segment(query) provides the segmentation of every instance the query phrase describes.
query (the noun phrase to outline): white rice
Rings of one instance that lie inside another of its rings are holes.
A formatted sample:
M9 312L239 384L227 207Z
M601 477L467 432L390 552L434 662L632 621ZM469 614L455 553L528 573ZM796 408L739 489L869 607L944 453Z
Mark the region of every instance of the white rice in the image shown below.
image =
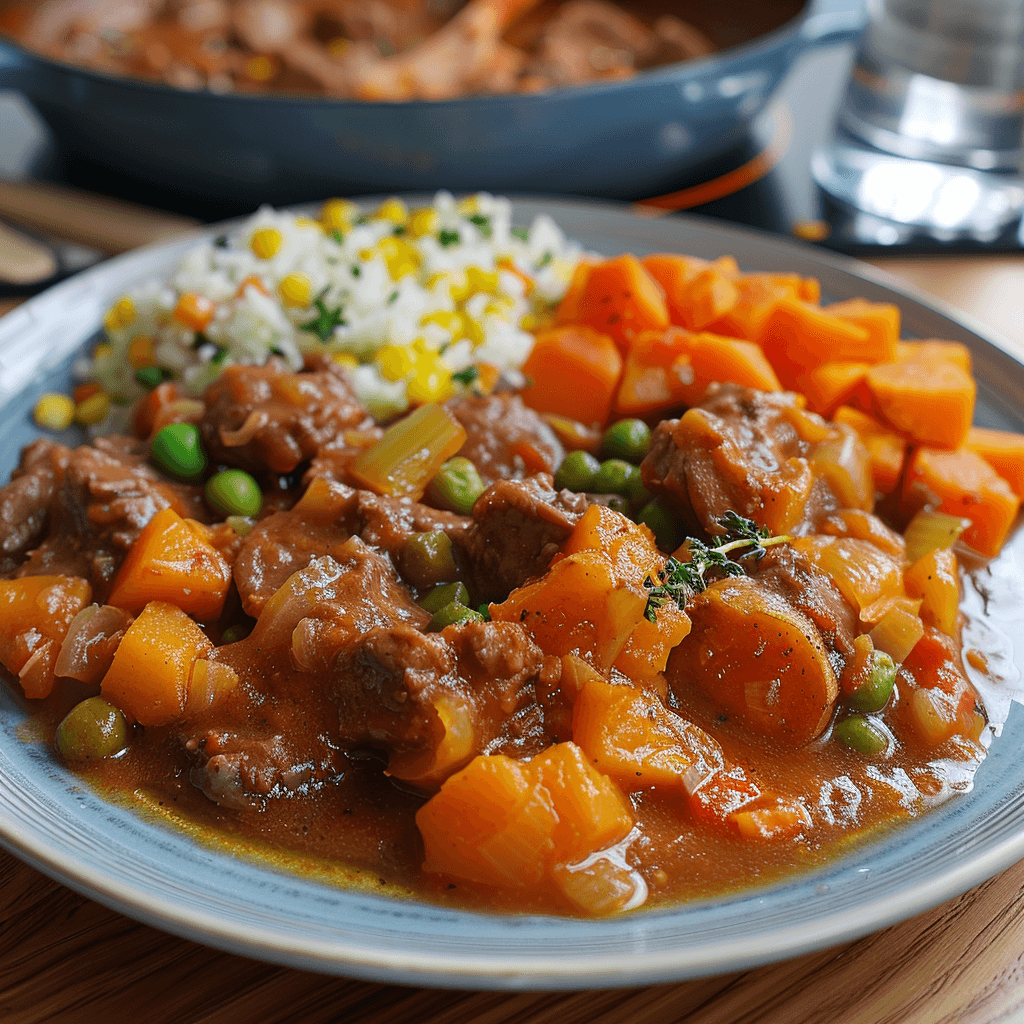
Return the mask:
M103 386L117 407L124 408L147 390L136 378L140 346L166 379L177 381L187 395L198 395L226 366L263 363L274 353L298 370L307 354L326 353L349 367L359 399L378 417L392 416L410 406L409 386L428 364L440 369L440 391L465 386L449 377L481 362L508 373L520 369L534 344L530 331L563 295L582 252L546 215L514 231L511 202L482 192L458 203L448 192L438 192L427 212L407 211L395 200L332 231L345 201L336 201L333 220L326 204L320 222L264 206L232 235L199 244L182 259L167 281L152 281L130 292L107 318L107 344L100 346L85 372ZM174 316L181 295L191 293L212 302L213 318L200 334ZM279 248L264 259L252 239L263 228L278 232ZM282 283L299 281L309 300L290 305L282 299ZM322 339L311 326L323 310L339 321ZM426 354L426 358L403 374L399 370ZM259 282L242 288L249 277Z

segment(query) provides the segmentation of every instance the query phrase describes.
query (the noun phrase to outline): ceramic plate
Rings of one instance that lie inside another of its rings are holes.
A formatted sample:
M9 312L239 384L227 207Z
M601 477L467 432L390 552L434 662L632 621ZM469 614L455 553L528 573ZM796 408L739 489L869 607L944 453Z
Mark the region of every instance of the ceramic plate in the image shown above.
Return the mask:
M49 875L121 912L180 935L242 954L309 969L384 982L485 988L584 988L664 982L745 968L852 939L951 898L1024 857L1024 773L1019 754L1024 738L1024 714L1015 704L978 775L972 792L853 850L827 867L773 886L678 907L595 921L457 912L395 898L336 888L254 864L106 802L58 764L46 746L31 739L24 707L7 687L0 687L0 844ZM1024 368L976 326L915 296L871 268L775 237L694 219L642 220L615 206L520 201L516 219L525 224L541 210L552 214L569 236L606 255L674 250L709 257L732 253L746 270L792 271L819 278L829 300L857 296L900 303L906 336L950 338L971 346L979 385L978 423L1024 431ZM168 272L195 237L148 248L107 262L25 303L0 322L0 474L6 480L21 446L33 438L30 409L41 390L67 388L71 360L96 332L104 311L129 286ZM1022 657L1004 640L1022 606L1015 598L979 623L986 649L1004 676L1012 681ZM1018 535L991 570L1011 582L1019 577L1024 537ZM1007 705L1010 683L992 699Z

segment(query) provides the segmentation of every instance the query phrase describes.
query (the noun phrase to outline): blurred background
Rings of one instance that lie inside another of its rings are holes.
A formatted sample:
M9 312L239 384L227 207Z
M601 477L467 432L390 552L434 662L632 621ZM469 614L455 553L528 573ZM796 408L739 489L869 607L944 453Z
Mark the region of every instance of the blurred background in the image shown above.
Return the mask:
M711 5L690 0L198 0L0 0L0 217L48 247L50 263L18 236L3 234L0 248L21 253L25 265L0 286L15 295L116 251L194 223L245 214L264 202L284 204L341 196L437 190L546 194L626 201L653 217L687 211L789 235L853 254L1016 253L1022 246L1020 178L1024 0L726 0ZM141 207L133 210L64 195L67 188Z

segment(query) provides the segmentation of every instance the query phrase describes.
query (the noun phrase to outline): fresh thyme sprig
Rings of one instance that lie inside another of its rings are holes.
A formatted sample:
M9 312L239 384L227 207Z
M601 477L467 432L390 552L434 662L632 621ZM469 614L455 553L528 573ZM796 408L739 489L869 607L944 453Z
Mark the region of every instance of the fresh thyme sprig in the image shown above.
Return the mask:
M656 610L670 601L675 601L682 609L696 594L707 588L705 576L712 568L727 577L743 576L745 572L743 565L729 557L730 553L748 548L736 557L740 559L757 560L764 556L768 547L791 541L791 535L772 535L767 527L758 526L755 522L731 510L713 520L725 531L725 541L713 548L696 538L690 538L685 542L690 558L685 563L671 556L662 570L657 573L657 581L648 576L643 583L650 593L643 613L649 621L656 622Z

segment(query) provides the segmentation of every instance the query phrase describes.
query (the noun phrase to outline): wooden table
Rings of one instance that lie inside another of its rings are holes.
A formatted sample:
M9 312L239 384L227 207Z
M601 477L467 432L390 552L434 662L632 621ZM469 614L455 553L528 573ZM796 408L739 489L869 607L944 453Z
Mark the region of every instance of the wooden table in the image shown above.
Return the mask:
M137 1020L152 1024L260 1022L374 1024L831 1024L985 1024L1024 1019L1024 862L934 910L862 940L756 970L667 986L572 993L474 993L372 985L276 967L213 950L136 923L78 895L0 851L0 1023L11 1024ZM1024 257L967 257L887 260L877 264L941 298L1000 332L1024 354Z

